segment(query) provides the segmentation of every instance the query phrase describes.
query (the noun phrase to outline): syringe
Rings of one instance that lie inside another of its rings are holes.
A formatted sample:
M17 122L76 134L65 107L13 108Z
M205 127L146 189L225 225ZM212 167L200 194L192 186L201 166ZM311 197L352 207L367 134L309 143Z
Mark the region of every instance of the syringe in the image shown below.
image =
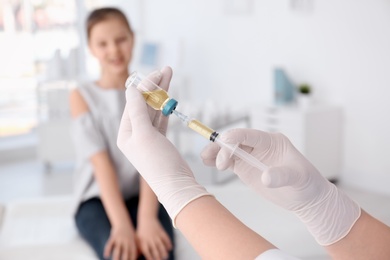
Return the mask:
M220 147L225 148L231 151L231 157L233 154L235 155L252 166L262 171L266 170L267 166L261 162L256 158L239 147L238 144L233 146L222 141L219 137L219 133L201 123L201 122L195 119L192 119L177 110L173 110L172 113L174 114L184 123L191 129L213 142L217 143Z
M178 103L175 99L169 97L168 93L153 82L152 78L148 78L137 72L133 72L127 80L125 84L126 87L135 87L140 90L148 105L156 110L160 110L164 116L168 116L173 113L190 128L203 136L207 139L218 144L218 145L231 151L231 155L235 155L248 163L252 166L262 171L268 168L256 158L238 147L238 144L233 146L225 143L218 137L219 133L201 123L201 122L195 119L191 119L182 113L177 111L176 107Z

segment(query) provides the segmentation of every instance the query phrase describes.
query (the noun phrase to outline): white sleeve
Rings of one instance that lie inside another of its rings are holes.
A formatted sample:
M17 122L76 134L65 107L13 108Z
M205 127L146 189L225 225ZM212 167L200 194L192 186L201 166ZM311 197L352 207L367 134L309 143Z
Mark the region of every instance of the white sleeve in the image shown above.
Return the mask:
M264 252L255 258L255 260L300 260L297 258L287 254L284 252L278 249L271 249Z
M99 127L97 123L90 112L87 112L80 115L76 118L72 119L71 132L73 142L75 149L76 154L78 159L82 159L89 158L96 153L107 149L105 138L102 131Z

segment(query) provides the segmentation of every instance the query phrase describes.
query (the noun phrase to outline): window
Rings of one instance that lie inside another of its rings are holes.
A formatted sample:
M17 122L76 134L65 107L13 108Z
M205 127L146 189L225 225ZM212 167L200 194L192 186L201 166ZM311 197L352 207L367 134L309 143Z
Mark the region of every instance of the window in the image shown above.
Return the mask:
M0 3L0 58L0 103L0 137L20 134L30 132L37 124L37 87L39 83L52 77L64 77L66 73L53 64L66 56L79 45L78 34L76 30L76 8L75 1L63 0L33 0L29 1L17 0L5 0Z

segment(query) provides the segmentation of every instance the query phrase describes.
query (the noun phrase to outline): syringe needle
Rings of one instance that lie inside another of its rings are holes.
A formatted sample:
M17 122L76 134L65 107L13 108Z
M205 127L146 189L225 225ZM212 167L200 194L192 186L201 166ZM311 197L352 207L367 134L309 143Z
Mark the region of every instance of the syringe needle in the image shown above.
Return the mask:
M173 110L172 113L176 115L180 120L188 125L188 124L190 120L190 118L182 113L176 110Z

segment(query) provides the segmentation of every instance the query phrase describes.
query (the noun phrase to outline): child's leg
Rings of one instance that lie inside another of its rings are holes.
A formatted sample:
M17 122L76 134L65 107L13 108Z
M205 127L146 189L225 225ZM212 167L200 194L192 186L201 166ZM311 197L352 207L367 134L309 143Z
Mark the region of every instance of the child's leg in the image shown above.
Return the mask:
M173 247L171 248L173 248L169 254L168 260L174 260L174 250L175 246L174 237L174 233L171 219L163 206L160 203L159 215L159 219L162 225L169 236L171 240Z
M158 213L158 217L161 223L161 224L167 233L171 240L173 247L173 248L169 254L169 256L168 260L174 260L174 246L175 248L174 239L174 234L173 229L172 222L168 214L165 210L163 206L160 204L159 212ZM137 197L133 197L133 198L126 200L126 205L131 216L134 226L137 227L137 218L138 204L139 198ZM142 255L138 260L142 260L145 259Z
M93 248L98 257L103 260L104 248L110 234L111 227L110 223L103 206L101 200L97 198L93 198L82 203L79 208L76 214L75 218L77 227L79 232L82 236Z

